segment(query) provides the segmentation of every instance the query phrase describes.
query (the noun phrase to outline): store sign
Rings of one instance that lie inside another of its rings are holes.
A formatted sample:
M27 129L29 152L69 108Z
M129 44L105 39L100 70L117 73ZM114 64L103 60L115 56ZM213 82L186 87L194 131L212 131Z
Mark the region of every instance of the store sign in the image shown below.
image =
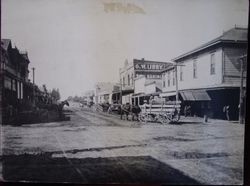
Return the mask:
M134 68L136 72L150 72L148 71L156 72L160 72L165 69L169 67L172 64L170 63L156 62L150 61L138 60L134 60Z

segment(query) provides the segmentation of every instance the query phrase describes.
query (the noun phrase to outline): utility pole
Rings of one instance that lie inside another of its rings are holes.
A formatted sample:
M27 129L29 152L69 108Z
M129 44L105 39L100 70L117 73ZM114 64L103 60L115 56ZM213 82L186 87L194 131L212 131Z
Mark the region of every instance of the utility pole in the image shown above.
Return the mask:
M121 73L119 69L119 77L120 81L119 79L120 83L119 82L120 86L120 94L119 98L120 110L120 118L122 121L122 84Z
M33 104L35 107L35 68L34 67L32 68L33 74Z
M179 94L178 85L178 81L177 68L177 63L175 63L175 78L176 92L176 106L179 100Z
M186 66L182 64L177 64L177 63L176 61L174 65L175 71L175 78L176 92L176 105L178 103L179 99L179 95L178 80L178 76L177 73L178 75L177 68L179 66Z
M240 63L240 74L241 72L240 79L240 92L239 107L239 122L240 124L244 124L244 106L245 108L244 101L244 95L245 97L243 88L244 78L244 64L246 57L246 55L243 55L245 56L241 56L239 59Z

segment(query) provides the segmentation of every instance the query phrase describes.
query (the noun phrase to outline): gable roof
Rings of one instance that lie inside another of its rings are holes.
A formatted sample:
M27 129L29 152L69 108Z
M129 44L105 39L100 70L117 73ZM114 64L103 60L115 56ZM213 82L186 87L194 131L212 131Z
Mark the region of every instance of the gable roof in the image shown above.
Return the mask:
M3 49L7 51L8 48L11 43L11 40L9 39L1 39L1 45Z
M247 43L248 39L248 30L247 28L243 28L235 27L225 32L220 36L198 47L188 52L177 57L173 59L173 61L177 61L183 58L200 51L205 49L211 46L215 45L219 43L226 42L236 42Z

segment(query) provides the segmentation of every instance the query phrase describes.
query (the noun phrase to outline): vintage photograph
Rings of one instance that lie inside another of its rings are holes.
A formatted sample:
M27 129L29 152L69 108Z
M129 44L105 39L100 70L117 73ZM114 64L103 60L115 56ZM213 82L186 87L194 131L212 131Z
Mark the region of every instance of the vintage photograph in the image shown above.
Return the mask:
M117 184L226 185L240 185L244 183L244 148L246 109L246 93L249 1L244 0L25 0L1 0L1 48L0 83L0 182L63 183L92 184Z

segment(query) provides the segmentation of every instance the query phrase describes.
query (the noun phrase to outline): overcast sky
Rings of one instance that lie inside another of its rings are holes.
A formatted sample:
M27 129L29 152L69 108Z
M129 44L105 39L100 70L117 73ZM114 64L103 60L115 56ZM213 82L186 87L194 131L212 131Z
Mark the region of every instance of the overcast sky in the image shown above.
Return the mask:
M2 0L2 23L1 28L2 38L9 38L19 49L28 51L30 62L30 68L36 67L36 83L39 85L46 84L49 89L55 88L59 88L63 99L69 96L80 95L85 91L94 88L94 84L101 81L114 82L119 81L119 68L123 66L125 59L128 59L130 63L133 58L160 61L168 61L222 34L222 32L234 27L235 24L246 27L248 22L248 0L115 0ZM121 3L124 5L131 3L143 9L145 13L125 13L122 11L116 11L106 12L104 3ZM32 79L31 72L29 78Z

